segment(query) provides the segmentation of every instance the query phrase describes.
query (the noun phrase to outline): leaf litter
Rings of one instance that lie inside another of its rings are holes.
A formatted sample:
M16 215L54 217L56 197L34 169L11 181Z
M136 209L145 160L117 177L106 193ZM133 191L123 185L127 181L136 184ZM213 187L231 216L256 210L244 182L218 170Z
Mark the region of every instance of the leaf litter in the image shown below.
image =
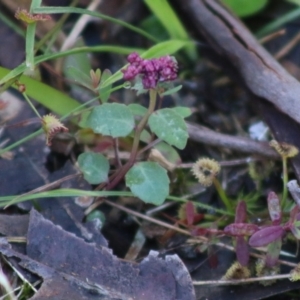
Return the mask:
M0 252L8 258L18 258L20 267L35 274L43 279L42 285L35 295L31 299L100 299L123 299L195 299L194 290L189 272L177 255L169 255L164 258L159 257L158 252L152 251L138 264L125 261L114 256L109 248L102 246L98 246L94 243L88 243L71 233L66 231L59 226L46 219L33 208L30 213L27 236L26 255L14 250L2 237L0 245Z

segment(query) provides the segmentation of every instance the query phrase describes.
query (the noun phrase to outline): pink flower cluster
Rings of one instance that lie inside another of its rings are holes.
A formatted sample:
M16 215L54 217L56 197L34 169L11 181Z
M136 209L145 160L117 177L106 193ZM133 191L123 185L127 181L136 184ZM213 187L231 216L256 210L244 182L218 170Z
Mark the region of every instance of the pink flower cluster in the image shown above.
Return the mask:
M152 89L156 88L159 82L171 81L177 79L177 74L178 66L176 60L169 56L164 56L157 59L151 59L149 60L141 58L136 52L132 52L127 59L130 65L125 69L121 71L124 73L123 79L128 80L133 80L136 76L141 75L142 79L143 87L146 89Z

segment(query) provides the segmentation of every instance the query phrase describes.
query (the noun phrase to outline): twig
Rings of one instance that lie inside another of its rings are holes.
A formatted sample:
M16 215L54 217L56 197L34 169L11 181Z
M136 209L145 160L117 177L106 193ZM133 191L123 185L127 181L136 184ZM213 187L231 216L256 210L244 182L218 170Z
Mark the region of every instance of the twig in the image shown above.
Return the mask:
M218 280L198 281L193 281L193 285L237 285L249 283L257 282L274 280L279 279L288 279L290 278L290 274L281 274L277 275L267 276L251 278L234 280Z
M285 35L286 31L285 29L280 29L282 30L279 30L268 35L263 37L264 38L260 38L259 41L260 44L264 44L280 36Z
M188 127L188 131L190 139L194 141L204 143L208 145L223 147L245 153L250 153L253 155L258 155L274 159L279 159L280 157L277 152L273 149L265 142L256 141L249 138L243 137L234 136L226 134L219 133L202 126L190 123L187 123Z
M89 22L90 21L94 18L93 17L88 15L82 15L78 20L76 24L74 25L72 30L64 42L61 48L61 51L63 51L68 49L72 47L75 43L82 31ZM96 9L102 1L103 0L95 0L90 3L90 4L87 8L87 9L92 11Z
M300 41L300 33L298 33L285 45L274 55L275 58L279 60L280 59L287 55Z

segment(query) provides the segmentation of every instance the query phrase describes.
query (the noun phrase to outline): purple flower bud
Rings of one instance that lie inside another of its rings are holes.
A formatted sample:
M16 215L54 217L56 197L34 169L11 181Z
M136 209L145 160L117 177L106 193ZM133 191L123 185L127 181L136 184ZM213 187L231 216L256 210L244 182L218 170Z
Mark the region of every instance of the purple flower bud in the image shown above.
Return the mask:
M132 80L139 74L139 70L136 66L132 65L129 65L127 69L126 70L122 70L123 74L124 72L123 78L126 80Z
M127 61L131 64L139 64L141 63L143 59L141 58L137 52L134 52L128 55L130 56L127 57Z
M142 82L145 89L155 89L159 82L171 81L177 79L177 72L178 68L176 60L169 56L161 57L157 59L148 59L150 60L143 59L135 52L129 55L127 59L130 64L126 69L122 70L125 80L133 80L136 76L140 75L142 78Z

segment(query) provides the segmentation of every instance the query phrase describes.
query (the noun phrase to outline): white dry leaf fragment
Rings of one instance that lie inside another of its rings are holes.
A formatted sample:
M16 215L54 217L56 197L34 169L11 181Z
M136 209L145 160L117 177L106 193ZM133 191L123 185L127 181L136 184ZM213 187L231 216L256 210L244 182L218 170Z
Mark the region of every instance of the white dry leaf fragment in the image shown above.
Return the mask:
M297 180L292 180L287 183L287 185L288 189L292 196L294 200L300 208L300 188L297 182Z

